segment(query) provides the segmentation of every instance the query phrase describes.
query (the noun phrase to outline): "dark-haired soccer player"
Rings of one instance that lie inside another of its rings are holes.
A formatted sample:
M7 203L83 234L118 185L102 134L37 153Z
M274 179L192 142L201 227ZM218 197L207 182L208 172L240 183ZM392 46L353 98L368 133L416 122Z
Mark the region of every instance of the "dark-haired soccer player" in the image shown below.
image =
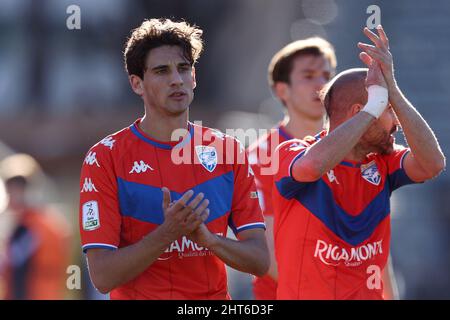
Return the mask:
M431 129L415 108L406 99L397 85L394 77L392 56L389 50L388 40L380 25L377 36L366 28L365 33L375 45L358 44L365 51L359 55L369 69L350 69L339 74L324 88L322 97L324 105L330 120L330 129L307 141L292 140L282 143L278 148L280 167L274 179L273 203L275 214L275 249L279 271L277 299L382 299L383 286L382 275L389 253L390 231L390 208L389 199L392 192L403 185L425 181L438 175L445 167L445 158ZM397 129L401 126L410 147L406 148L395 144L393 134Z
M80 227L83 249L87 254L90 275L93 283L102 293L111 292L111 299L229 299L225 263L238 270L258 275L266 274L269 266L269 258L264 232L264 221L260 209L252 172L246 160L243 148L238 141L215 130L195 125L188 121L188 112L196 84L194 64L202 51L201 30L184 22L174 22L168 19L145 20L140 27L134 29L126 45L124 57L132 89L144 102L145 115L126 128L103 139L89 150L83 165L80 184ZM238 241L225 238L228 224L235 231ZM180 139L173 141L172 134L184 131Z

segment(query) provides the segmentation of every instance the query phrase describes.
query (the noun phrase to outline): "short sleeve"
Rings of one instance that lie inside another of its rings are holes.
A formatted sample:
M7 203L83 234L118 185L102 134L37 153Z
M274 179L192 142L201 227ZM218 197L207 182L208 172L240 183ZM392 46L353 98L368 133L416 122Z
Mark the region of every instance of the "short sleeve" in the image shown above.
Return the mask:
M259 155L260 152L266 152L266 149L262 150L258 144L253 148L249 149L248 154L250 164L254 174L257 191L258 193L259 203L264 216L273 216L273 207L271 199L271 195L273 186L273 172L271 172L271 158L272 154L266 158L270 159L270 162L266 164L261 163Z
M292 167L295 161L302 157L307 151L309 147L307 146L299 140L291 140L281 144L276 150L272 161L278 159L278 163L279 169L274 177L274 183L277 190L281 196L287 199L291 199L302 189L311 182L299 182L294 179L292 175Z
M230 214L228 223L230 227L236 235L241 231L256 228L261 228L265 229L265 225L264 220L259 203L258 196L254 178L254 173L248 162L247 156L243 147L236 141L237 148L236 146L238 156L233 166L234 176L234 187L231 212Z
M388 177L387 177L391 192L405 185L412 184L416 183L407 176L405 169L404 171L403 163L406 156L411 150L402 146L396 145L396 147L392 153L384 156L384 160L387 166L388 170Z
M98 248L117 249L120 241L121 218L118 201L117 190L117 181L111 157L110 151L102 145L97 145L92 148L85 157L82 167L80 182L80 193L79 224L83 253L92 248Z

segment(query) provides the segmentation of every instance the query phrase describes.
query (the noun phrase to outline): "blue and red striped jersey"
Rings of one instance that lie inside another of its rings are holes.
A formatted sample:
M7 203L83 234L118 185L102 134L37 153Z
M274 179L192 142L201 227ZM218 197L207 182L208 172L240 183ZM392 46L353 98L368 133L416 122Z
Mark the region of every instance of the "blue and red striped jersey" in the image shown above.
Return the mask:
M108 248L113 250L134 244L164 222L162 187L167 187L171 192L172 201L179 199L185 192L192 189L196 193L203 192L210 203L210 214L205 224L211 232L225 236L229 225L238 238L241 231L252 228L265 228L260 208L252 171L247 162L244 148L237 140L216 130L189 123L189 130L179 140L172 142L157 141L146 135L139 127L140 118L134 124L102 140L90 149L83 164L80 183L80 228L83 251L93 248ZM133 280L113 290L110 295L112 299L229 299L225 264L210 251L183 237L171 244L163 254L140 275Z
M275 184L273 191L275 248L279 273L277 299L382 299L383 287L381 276L389 255L390 231L390 196L395 189L414 182L407 176L402 164L403 160L409 149L399 146L389 155L369 154L363 162L355 162L343 161L315 182L298 182L292 176L292 164L306 153L310 146L322 138L327 132L321 132L311 144L298 140L292 140L282 143L277 150L280 163L280 169L274 178Z

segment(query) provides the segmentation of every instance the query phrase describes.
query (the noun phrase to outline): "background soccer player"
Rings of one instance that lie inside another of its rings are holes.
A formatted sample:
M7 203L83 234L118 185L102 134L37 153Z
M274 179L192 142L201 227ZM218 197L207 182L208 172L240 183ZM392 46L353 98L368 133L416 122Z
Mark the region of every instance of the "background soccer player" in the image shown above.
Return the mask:
M273 56L268 68L268 76L269 84L275 95L285 107L286 114L283 120L269 134L262 137L249 147L248 151L255 177L266 226L266 233L271 259L271 263L268 274L262 277L256 277L253 282L253 291L255 299L261 300L276 299L276 291L277 269L273 246L273 211L271 198L273 181L273 174L267 173L273 163L269 159L280 142L296 138L301 139L308 135L313 135L319 132L324 128L325 110L319 98L318 93L334 73L336 66L336 59L334 50L330 43L320 37L315 37L293 42L285 46Z
M381 276L388 257L390 237L390 212L389 197L394 190L404 185L424 181L437 175L445 168L445 160L435 136L423 118L402 94L395 81L392 60L386 35L380 25L377 36L365 28L364 32L376 46L358 44L365 51L359 55L370 69L351 69L337 75L323 91L323 99L330 121L329 133L323 131L311 144L298 140L287 141L279 146L280 169L275 177L276 189L273 194L275 217L275 244L279 273L277 299L381 299L383 287ZM411 149L394 144L393 134L400 124Z
M194 64L202 51L201 30L184 22L173 22L168 19L150 19L133 31L126 45L124 57L132 89L144 102L145 115L130 126L102 140L90 150L83 165L80 187L80 226L83 248L87 253L90 274L93 284L103 293L111 291L112 299L228 299L225 264L241 271L261 276L268 271L269 260L264 231L263 217L260 210L254 181L242 147L236 140L215 130L195 125L188 121L189 106L193 99L193 91L196 85ZM225 238L228 223L234 231L239 241ZM173 142L172 135L177 129L185 134ZM177 156L183 161L174 161Z

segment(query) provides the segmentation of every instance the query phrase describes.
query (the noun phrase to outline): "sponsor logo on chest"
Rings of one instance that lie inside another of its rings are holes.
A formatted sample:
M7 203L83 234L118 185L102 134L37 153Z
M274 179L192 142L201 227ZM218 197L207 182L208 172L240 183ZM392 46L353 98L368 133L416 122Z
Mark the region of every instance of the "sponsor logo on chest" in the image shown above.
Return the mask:
M214 254L206 248L200 246L196 243L184 236L180 239L178 239L171 243L171 244L158 259L160 261L164 261L169 259L173 256L172 253L176 253L176 254L179 259L195 257L207 256L211 256ZM220 236L223 236L223 233L215 233Z
M360 265L364 262L373 259L377 256L383 254L382 240L376 241L359 246L347 248L339 246L335 244L328 243L322 240L318 239L316 245L314 253L314 257L319 259L324 264L332 266L337 266L341 264L341 262L348 267L356 267Z

